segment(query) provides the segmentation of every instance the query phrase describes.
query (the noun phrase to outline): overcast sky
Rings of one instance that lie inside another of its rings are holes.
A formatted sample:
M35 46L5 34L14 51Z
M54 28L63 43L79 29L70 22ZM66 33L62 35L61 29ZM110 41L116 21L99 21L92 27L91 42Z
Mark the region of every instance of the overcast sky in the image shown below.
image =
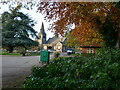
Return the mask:
M28 10L24 8L21 9L20 11L21 11L25 14L27 14L31 17L33 17L31 18L37 22L34 27L34 28L39 34L42 22L44 23L44 25L45 31L47 35L47 39L51 37L53 37L53 33L50 31L48 31L48 28L50 23L49 23L44 20L44 16L40 13L37 12L37 7L34 6L32 10ZM5 11L9 11L9 9L8 5L6 5L0 4L1 9L0 10L0 14L1 14Z

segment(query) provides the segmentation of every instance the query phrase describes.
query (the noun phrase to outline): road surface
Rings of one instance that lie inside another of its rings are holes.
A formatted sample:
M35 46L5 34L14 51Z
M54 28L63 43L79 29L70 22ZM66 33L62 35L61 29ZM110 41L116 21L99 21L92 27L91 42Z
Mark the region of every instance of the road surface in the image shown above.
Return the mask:
M25 77L30 75L31 71L31 67L34 66L40 66L41 68L42 64L43 63L39 63L39 60L40 56L24 56L26 57L18 56L2 56L2 83L3 87L2 85L3 89L5 86L5 88L7 87L11 88L18 87L16 88L21 87L22 84L24 79L25 79ZM64 56L68 54L65 53L61 53L60 56ZM51 54L50 57L50 59L54 58L53 54Z

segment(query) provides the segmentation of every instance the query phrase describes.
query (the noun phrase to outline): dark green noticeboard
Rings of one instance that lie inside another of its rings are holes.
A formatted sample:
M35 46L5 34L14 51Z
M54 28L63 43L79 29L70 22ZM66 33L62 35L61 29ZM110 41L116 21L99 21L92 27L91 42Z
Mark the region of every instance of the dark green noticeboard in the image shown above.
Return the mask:
M41 51L40 54L40 61L43 62L48 62L49 60L49 52L47 51Z

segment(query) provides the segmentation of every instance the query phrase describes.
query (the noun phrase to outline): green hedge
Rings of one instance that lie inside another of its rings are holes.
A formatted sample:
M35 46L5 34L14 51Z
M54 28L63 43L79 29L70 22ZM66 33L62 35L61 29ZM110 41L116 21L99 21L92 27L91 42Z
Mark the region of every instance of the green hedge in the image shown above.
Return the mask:
M20 56L22 54L16 53L1 53L1 55L11 55L16 56Z
M77 53L75 54L71 54L71 56L80 57L91 57L96 55L93 53Z
M99 50L96 56L87 58L85 57L70 57L58 58L56 59L48 65L41 67L33 67L32 70L32 75L26 78L23 86L25 87L23 88L75 88L73 89L82 88L119 88L120 84L120 50L110 49L101 49L103 50Z

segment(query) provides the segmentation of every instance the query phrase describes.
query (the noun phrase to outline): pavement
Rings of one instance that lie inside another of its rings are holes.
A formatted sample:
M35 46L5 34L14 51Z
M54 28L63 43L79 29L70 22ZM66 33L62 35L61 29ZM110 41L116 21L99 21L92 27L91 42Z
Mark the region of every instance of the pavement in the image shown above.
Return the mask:
M24 56L26 57L18 56L7 56L3 55L2 58L2 87L5 88L21 88L25 78L31 74L31 70L32 66L39 66L39 67L43 66L41 62L39 62L39 60L40 56ZM65 56L68 54L64 53L61 53L60 56ZM51 54L50 57L50 59L54 58L53 54Z

